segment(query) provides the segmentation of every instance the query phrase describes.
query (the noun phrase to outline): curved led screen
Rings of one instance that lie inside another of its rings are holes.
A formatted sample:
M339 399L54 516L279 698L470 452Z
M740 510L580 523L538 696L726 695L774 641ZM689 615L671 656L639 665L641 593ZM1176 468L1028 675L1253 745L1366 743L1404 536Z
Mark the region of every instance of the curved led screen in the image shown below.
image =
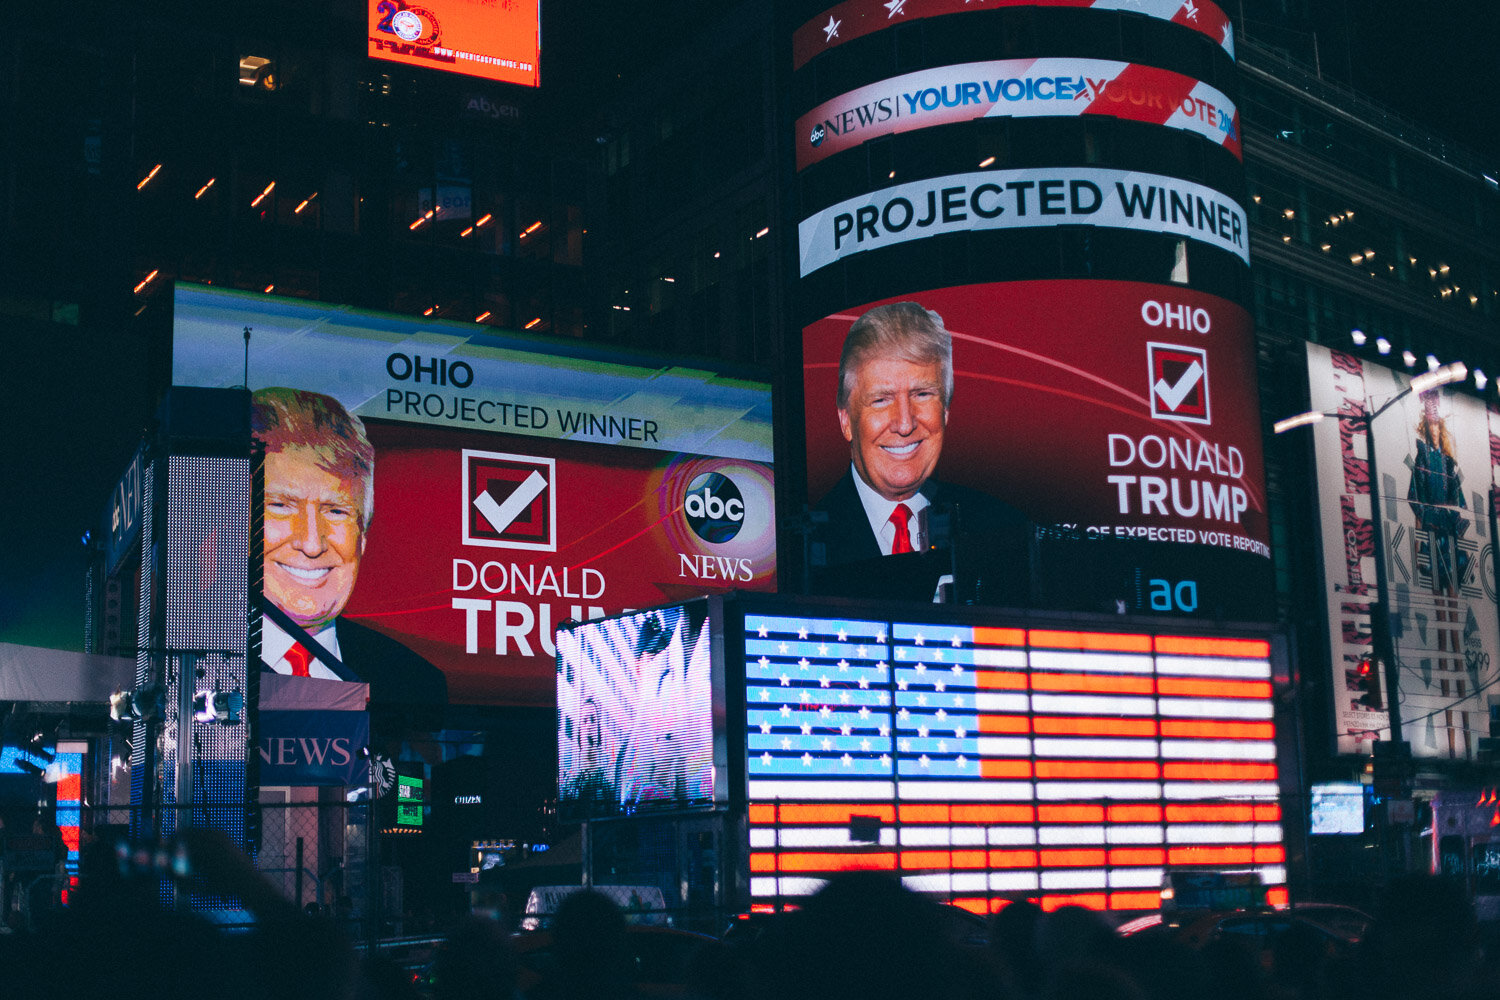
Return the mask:
M799 226L800 273L803 277L852 255L938 236L1003 229L1030 229L1086 225L1182 237L1232 254L1248 266L1248 234L1244 211L1235 200L1210 187L1189 181L1138 171L1062 167L980 171L937 177L895 185L843 201L803 218Z
M1092 610L1110 610L1114 599L1137 611L1259 613L1259 595L1245 583L1269 573L1269 530L1264 497L1258 399L1253 378L1254 348L1250 316L1241 306L1203 293L1148 284L1098 281L1004 282L934 289L897 297L937 313L952 340L954 384L931 483L972 491L1017 509L1035 524L1060 525L1086 539L1138 543L1117 553L1124 563L1084 566L1080 578L1056 581L1057 591L1094 594ZM851 472L851 444L842 433L837 403L840 353L853 322L887 300L839 312L805 328L803 340L809 499L834 522L852 515L839 504L841 480ZM1024 567L1004 565L983 573L1024 573Z
M797 32L792 98L798 171L797 307L804 369L805 495L812 515L793 541L814 592L1046 609L1180 614L1262 621L1273 609L1254 339L1247 309L1249 249L1231 36L1221 10L1209 4L1087 2L880 4L852 0L824 12Z

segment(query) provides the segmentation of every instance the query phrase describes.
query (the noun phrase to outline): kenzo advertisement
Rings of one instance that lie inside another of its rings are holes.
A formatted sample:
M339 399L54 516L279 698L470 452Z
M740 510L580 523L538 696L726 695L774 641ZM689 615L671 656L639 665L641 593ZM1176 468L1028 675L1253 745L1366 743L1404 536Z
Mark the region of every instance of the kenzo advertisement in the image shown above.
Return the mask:
M1325 419L1301 433L1314 434L1337 738L1340 753L1370 753L1373 741L1390 739L1382 664L1374 665L1381 699L1372 705L1360 673L1361 662L1372 656L1370 610L1377 598L1374 531L1383 532L1389 607L1404 739L1416 757L1475 759L1480 738L1489 735L1490 706L1495 703L1500 630L1497 626L1494 541L1490 511L1500 466L1500 414L1473 397L1441 387L1403 398L1376 419L1368 436L1359 419L1410 388L1410 376L1348 354L1308 344L1310 409L1350 419ZM1368 453L1373 441L1376 452L1378 510L1372 508Z
M1251 319L1242 306L1180 287L1133 282L1060 280L977 284L913 292L828 315L803 330L808 495L815 512L811 562L825 592L855 593L865 579L894 572L885 558L950 544L988 588L959 597L993 604L1259 618L1268 611L1270 555ZM932 598L932 583L921 579L905 596Z
M560 624L732 589L775 589L776 572L769 385L560 343L478 332L469 324L433 322L300 301L179 284L175 299L174 384L207 386L250 385L253 433L265 452L265 534L263 658L275 673L369 682L372 704L468 703L549 706L554 698L554 630ZM251 330L246 368L244 328Z

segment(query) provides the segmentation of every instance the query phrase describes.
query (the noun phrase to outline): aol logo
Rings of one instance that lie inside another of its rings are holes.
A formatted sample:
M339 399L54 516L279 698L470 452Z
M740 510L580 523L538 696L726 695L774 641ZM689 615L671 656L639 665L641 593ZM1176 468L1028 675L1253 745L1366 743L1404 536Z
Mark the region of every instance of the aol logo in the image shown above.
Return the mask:
M744 501L738 488L728 477L716 472L707 472L698 476L689 484L683 505L684 514L688 524L702 540L715 544L729 541L739 533L745 517Z

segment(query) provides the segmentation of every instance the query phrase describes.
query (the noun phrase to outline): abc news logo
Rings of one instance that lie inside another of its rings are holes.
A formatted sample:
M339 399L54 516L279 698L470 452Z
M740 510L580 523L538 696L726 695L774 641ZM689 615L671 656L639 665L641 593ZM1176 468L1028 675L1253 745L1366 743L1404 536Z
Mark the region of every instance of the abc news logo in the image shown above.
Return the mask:
M709 543L718 544L734 539L744 525L745 507L741 492L731 479L717 472L706 472L694 478L688 486L683 504L684 516L689 526L699 538Z

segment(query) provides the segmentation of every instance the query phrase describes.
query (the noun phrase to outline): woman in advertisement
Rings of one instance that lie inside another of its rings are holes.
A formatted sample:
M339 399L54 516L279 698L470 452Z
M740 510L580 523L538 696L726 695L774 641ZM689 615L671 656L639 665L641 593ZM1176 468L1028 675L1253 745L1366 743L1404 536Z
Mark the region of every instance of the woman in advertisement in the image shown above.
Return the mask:
M638 691L637 713L631 743L632 764L621 782L621 803L627 812L644 805L680 805L712 798L711 670L708 653L708 634L701 621L684 609L668 609L647 614L640 631L636 663Z
M578 770L564 792L564 798L574 799L587 807L595 807L601 804L612 804L615 797L615 784L606 768L607 762L599 706L593 697L584 700L574 732Z
M1462 485L1462 475L1458 467L1452 438L1445 419L1438 411L1438 393L1430 392L1422 396L1423 411L1416 428L1416 451L1408 493L1408 500L1416 520L1416 528L1426 535L1418 537L1417 546L1428 546L1433 593L1455 597L1463 572L1465 560L1456 543L1469 524L1460 512L1465 506Z

